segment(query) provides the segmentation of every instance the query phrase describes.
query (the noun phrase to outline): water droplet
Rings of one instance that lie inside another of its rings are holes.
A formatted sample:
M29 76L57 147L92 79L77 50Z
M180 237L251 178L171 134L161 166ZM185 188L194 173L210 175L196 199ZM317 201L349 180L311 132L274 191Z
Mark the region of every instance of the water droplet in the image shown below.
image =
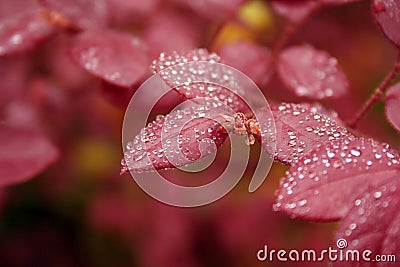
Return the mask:
M374 192L373 196L374 194L374 198L378 199L382 196L382 192L378 191Z

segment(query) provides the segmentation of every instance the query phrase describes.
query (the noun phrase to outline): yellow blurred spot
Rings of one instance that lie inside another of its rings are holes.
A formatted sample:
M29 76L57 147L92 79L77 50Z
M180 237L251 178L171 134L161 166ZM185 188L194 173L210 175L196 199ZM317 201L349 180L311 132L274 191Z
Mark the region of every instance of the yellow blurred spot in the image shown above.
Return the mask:
M78 173L84 174L83 176L87 178L95 178L102 177L108 174L116 169L115 165L120 163L116 159L117 155L116 154L115 144L110 144L107 140L97 139L84 139L77 143L76 145L71 153L72 153L71 157L73 160L72 164Z
M249 41L254 39L253 33L249 31L243 26L236 23L230 22L224 25L219 34L217 38L212 45L212 50L217 50L223 45L232 42L241 40L245 41Z
M252 30L257 31L262 31L267 29L273 27L274 19L273 13L265 1L256 0L254 1L250 1L244 5L239 11L238 16L240 20L248 27Z

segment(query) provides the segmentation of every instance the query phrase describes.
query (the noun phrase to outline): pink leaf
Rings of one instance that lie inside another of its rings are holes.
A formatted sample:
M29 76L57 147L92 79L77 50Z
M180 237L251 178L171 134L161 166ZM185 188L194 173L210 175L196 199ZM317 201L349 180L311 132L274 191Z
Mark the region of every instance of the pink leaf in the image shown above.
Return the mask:
M273 0L275 1L271 1L272 8L279 14L282 16L286 17L287 19L293 23L297 23L302 21L305 18L319 5L318 1L311 0L302 0L298 1L286 0Z
M170 54L162 53L158 60L154 61L151 67L154 73L158 73L166 83L187 99L192 99L202 97L206 97L217 100L237 111L248 113L249 109L239 95L244 95L243 87L237 82L241 79L236 76L234 72L226 66L221 64L214 64L221 62L221 58L214 53L209 53L204 49L199 49L184 53L180 53L174 52Z
M91 73L113 84L124 87L128 87L139 81L145 73L150 62L147 53L147 47L137 38L128 34L118 32L109 30L93 30L91 31L86 31L76 37L71 49L71 54L76 63Z
M283 163L291 165L295 164L300 158L319 146L330 141L350 138L352 136L347 129L336 122L326 115L318 113L313 113L307 105L293 104L282 104L270 106L274 117L277 135L275 158Z
M58 157L58 151L50 141L43 135L37 132L16 128L12 128L3 124L0 128L0 186L4 186L18 183L26 181L33 177L42 171L55 161Z
M174 111L165 116L160 116L146 127L143 131L125 146L127 150L124 155L123 166L123 172L127 169L136 172L146 171L154 169L163 169L183 166L192 163L214 151L216 146L220 146L227 137L227 133L221 129L221 125L224 121L221 114L228 114L229 110L219 107L217 102L210 99L201 105L194 105L185 109Z
M393 127L399 131L400 131L400 115L399 117L400 111L400 83L397 83L388 90L386 96L386 107L385 105L386 111L386 116L388 120L393 126Z
M400 48L400 30L399 32L400 24L400 0L374 0L372 3L372 8L377 22L382 31L394 44Z
M90 28L99 28L105 26L108 22L108 17L107 4L105 0L41 0L45 6L51 10L56 11L60 13L68 19L74 24L83 29Z
M394 177L399 174L400 165L398 153L385 145L370 139L358 138L353 138L328 143L324 146L316 149L305 156L294 165L282 181L275 207L279 210L284 211L290 215L310 220L327 221L341 219L349 212L357 196L367 191L372 187Z
M400 196L399 192L400 186L400 169L391 177L377 177L383 179L379 185L371 187L365 192L357 197L353 202L352 207L349 212L343 220L336 234L337 239L342 238L346 240L348 245L344 251L351 250L357 250L361 253L366 250L373 251L370 256L371 262L366 262L361 266L397 266L397 264L389 261L375 262L374 260L376 255L395 255L397 261L399 257L400 245L400 218L399 214L400 204ZM332 265L336 267L343 266L349 266L348 262L336 262Z
M45 18L44 14L45 10L38 8L31 8L33 9L28 9L16 14L11 14L8 16L0 19L0 56L25 51L33 48L46 38L54 31Z
M319 50L307 45L291 47L282 52L279 60L278 67L279 74L282 80L286 85L290 89L298 96L313 99L338 98L344 95L348 90L349 84L345 74L338 64L336 59L330 56L324 51Z
M191 17L181 12L175 10L171 11L162 9L160 12L153 15L142 35L143 40L145 41L149 48L152 58L157 57L162 52L185 51L189 51L199 46L202 36L204 28L204 21L197 21L197 18L192 16Z
M224 46L220 49L219 54L225 63L231 66L236 68L241 71L245 74L249 76L255 83L259 84L263 84L267 82L268 78L266 78L268 63L271 53L269 49L252 43L237 41L239 42L230 43ZM242 55L246 55L245 57Z

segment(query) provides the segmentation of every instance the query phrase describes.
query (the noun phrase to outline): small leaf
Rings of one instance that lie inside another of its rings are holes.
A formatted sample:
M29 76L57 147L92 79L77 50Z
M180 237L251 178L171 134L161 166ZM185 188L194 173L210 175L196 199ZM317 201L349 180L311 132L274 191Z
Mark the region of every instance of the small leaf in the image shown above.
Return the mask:
M46 137L39 133L34 131L10 127L4 124L0 126L0 186L10 185L27 181L42 171L55 161L58 157L58 150Z
M269 62L271 53L269 49L252 43L246 42L238 41L225 45L220 49L219 54L225 63L231 66L236 68L241 71L245 74L249 76L255 83L259 84L263 84L267 82L268 78L269 77L265 77L267 73L268 62ZM246 55L245 57L242 55Z
M131 35L110 30L90 30L82 33L77 36L74 41L71 48L71 53L72 57L76 63L94 75L118 86L129 87L139 81L146 72L149 63L149 59L147 53L147 49L141 40Z
M371 139L357 138L353 138L328 143L322 147L318 148L302 158L292 167L283 180L280 187L275 207L279 210L294 216L310 220L325 221L337 220L342 218L348 213L357 197L374 186L390 179L399 174L400 165L398 153L390 148Z
M379 26L382 31L396 46L400 48L400 30L399 32L400 24L400 0L372 0L372 7L375 18Z
M357 250L361 253L366 250L373 251L369 259L374 260L376 255L394 255L397 260L400 256L400 217L399 213L400 205L400 178L400 169L391 177L377 177L383 179L379 185L371 187L354 201L349 212L343 220L336 234L337 239L342 238L346 240L348 245L344 251L351 250ZM393 262L387 261L378 262L372 261L362 266L394 266L397 264ZM348 263L338 261L332 265L336 267L343 266L349 266Z
M0 56L21 52L32 49L49 36L54 31L43 15L46 10L39 8L34 8L32 9L28 9L16 14L12 14L4 18L0 19Z
M90 28L97 28L104 27L108 22L108 13L107 4L106 0L41 0L45 6L51 10L59 12L73 23L79 27L83 29Z
M385 105L386 112L386 116L388 120L393 126L396 130L400 131L400 115L399 117L400 111L400 82L391 87L387 92L386 95L386 107Z
M289 47L281 53L278 65L278 71L281 78L287 87L293 91L297 96L306 98L319 100L327 98L338 98L344 95L348 90L349 84L346 76L338 64L337 60L324 51L319 50L307 45Z
M217 100L230 107L235 111L240 112L249 113L250 109L240 96L244 96L244 86L240 84L241 78L237 76L234 70L226 65L216 64L221 62L221 58L216 53L209 53L204 49L199 49L184 53L180 53L174 52L170 54L162 53L158 60L154 61L151 67L153 72L159 74L164 81L172 88L173 88L180 94L187 99L192 99L202 97L206 97Z
M148 124L144 130L131 141L126 144L126 151L124 155L123 166L123 172L127 169L136 172L177 167L183 166L192 163L213 152L215 148L221 145L227 137L227 133L223 130L221 130L221 126L225 119L220 115L230 111L218 106L221 104L210 99L199 105L194 105L181 110L176 110L165 116L160 116L154 121Z
M350 138L352 135L347 129L326 115L310 111L310 107L306 105L294 104L284 104L270 106L274 117L277 135L275 159L289 165L293 165L302 157L317 147L330 141Z

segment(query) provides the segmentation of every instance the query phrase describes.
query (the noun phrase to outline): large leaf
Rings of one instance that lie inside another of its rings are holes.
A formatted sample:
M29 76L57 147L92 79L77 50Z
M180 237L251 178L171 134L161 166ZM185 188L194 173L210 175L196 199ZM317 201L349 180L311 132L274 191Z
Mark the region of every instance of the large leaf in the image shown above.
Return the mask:
M220 146L226 138L228 134L220 127L224 121L221 114L226 114L225 108L218 106L220 103L210 100L200 105L194 105L181 110L176 110L165 116L160 116L153 122L148 124L134 139L126 144L126 150L123 161L123 172L127 170L135 172L139 172L157 169L163 169L183 166L196 161L203 157L208 155L214 151L216 147Z
M350 138L350 139L331 142L307 154L293 166L282 181L279 191L275 208L294 216L310 220L327 221L341 219L348 213L357 197L361 194L367 192L376 185L390 180L399 175L400 166L398 153L385 145L370 139L358 138Z
M324 114L314 112L310 110L316 110L307 105L283 103L278 105L272 105L271 109L274 117L276 129L276 146L275 159L289 165L295 164L299 159L311 151L325 143L330 141L350 138L352 135L347 129L331 118Z
M397 262L400 256L400 216L399 212L400 206L400 170L392 176L388 177L381 176L376 179L383 179L378 184L369 188L354 201L349 212L343 220L336 234L337 240L342 239L346 240L347 244L345 251L352 250L358 250L360 253L360 258L361 266L372 267L377 266L381 267L388 266L398 266ZM342 262L338 261L332 265L336 267L343 266L360 266L357 262ZM367 256L371 261L361 258L361 253L368 249L373 253ZM376 259L382 262L374 261L377 255ZM395 257L389 258L389 254Z

